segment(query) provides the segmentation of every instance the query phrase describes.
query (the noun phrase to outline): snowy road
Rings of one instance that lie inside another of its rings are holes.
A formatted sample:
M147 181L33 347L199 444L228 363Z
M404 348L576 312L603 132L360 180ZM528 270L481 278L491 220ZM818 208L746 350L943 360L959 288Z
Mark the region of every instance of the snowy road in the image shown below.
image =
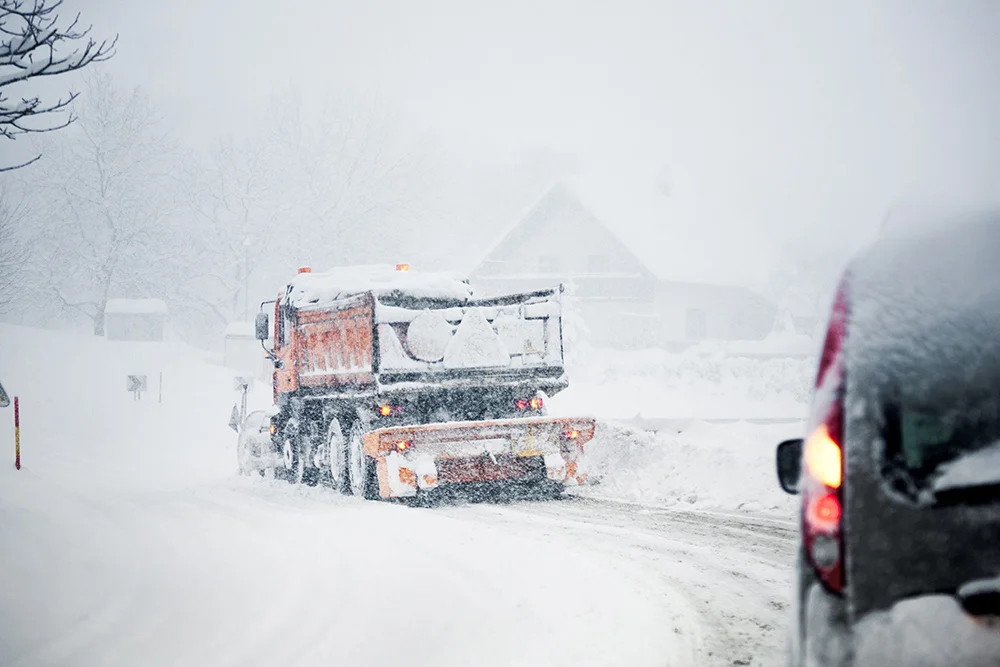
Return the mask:
M794 526L757 515L679 511L574 497L563 501L460 505L422 509L344 498L329 490L236 476L235 438L225 425L233 399L230 373L202 362L185 350L122 346L30 329L0 326L0 333L19 354L0 357L0 376L21 395L23 470L0 462L0 667L310 666L315 665L657 666L780 665L791 577ZM689 441L623 442L616 430L605 444L609 451L651 453L632 473L607 478L603 492L648 489L687 500L737 502L787 515L771 479L771 443L784 435L765 426L743 429L691 429ZM141 371L155 377L164 370L163 400L134 401L124 390L125 375ZM0 428L0 452L13 453L12 429Z
M463 520L482 521L522 535L527 534L565 545L567 549L595 554L629 577L629 582L668 611L671 623L660 631L673 634L680 658L674 665L780 665L784 643L796 531L794 524L764 517L655 508L578 498L552 503L523 503L511 506L480 505L442 510L447 514Z
M0 665L381 665L402 662L420 665L775 665L783 637L792 540L791 526L761 519L658 510L586 499L417 509L345 499L323 489L297 489L274 482L241 479L196 487L110 493L92 486L52 488L27 473L2 480L23 505L3 504L2 607L0 614Z

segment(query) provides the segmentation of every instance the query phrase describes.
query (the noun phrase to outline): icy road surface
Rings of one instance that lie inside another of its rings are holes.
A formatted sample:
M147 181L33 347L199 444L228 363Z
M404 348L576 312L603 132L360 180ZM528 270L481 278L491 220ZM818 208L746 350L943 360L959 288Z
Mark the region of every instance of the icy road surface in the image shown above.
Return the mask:
M416 509L343 499L321 489L295 489L264 480L236 480L215 486L125 493L54 487L25 473L2 475L0 579L0 665L392 665L777 665L785 622L793 528L773 521L652 509L587 500Z
M0 567L0 665L89 667L367 665L672 666L780 665L790 590L794 526L789 522L745 515L669 510L595 499L446 506L426 510L343 498L330 491L235 475L235 436L225 425L234 399L231 374L180 347L119 344L1 325L0 336L13 352L0 357L0 376L6 389L21 397L23 470L12 469L11 410L0 412ZM125 390L126 374L146 373L154 390L136 402ZM163 400L158 400L159 372L163 371ZM253 401L269 401L269 391L261 390ZM728 459L706 458L716 468ZM690 467L687 454L675 462Z

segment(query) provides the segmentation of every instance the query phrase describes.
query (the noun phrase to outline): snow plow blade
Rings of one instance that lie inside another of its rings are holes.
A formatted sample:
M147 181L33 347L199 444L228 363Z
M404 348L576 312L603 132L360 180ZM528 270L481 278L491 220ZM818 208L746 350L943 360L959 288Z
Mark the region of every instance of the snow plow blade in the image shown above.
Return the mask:
M594 437L596 420L589 418L528 418L403 426L379 429L363 435L365 454L375 460L381 498L412 497L420 491L429 492L441 486L483 482L522 482L574 486L586 483L581 457L584 445Z

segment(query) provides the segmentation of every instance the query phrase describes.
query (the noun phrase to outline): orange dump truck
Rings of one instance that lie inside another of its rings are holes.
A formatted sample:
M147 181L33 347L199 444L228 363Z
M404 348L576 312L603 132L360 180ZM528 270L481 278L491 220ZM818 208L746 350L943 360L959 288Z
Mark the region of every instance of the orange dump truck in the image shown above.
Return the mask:
M507 483L550 495L586 481L581 458L584 444L594 436L594 419L547 417L546 400L568 386L563 363L560 288L488 299L474 299L467 283L442 274L409 271L407 266L344 267L319 274L304 268L256 318L257 338L273 338L273 348L266 351L274 363L273 385L275 405L267 427L271 438L255 453L281 477L293 482L326 483L345 493L373 499L434 495L449 487Z

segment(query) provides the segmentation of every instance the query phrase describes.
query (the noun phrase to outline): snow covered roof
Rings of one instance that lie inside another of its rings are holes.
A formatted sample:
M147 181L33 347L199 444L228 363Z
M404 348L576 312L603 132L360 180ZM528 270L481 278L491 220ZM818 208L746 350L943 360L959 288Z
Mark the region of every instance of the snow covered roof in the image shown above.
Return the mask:
M167 315L167 307L164 301L159 299L109 299L105 307L105 314L144 314Z
M396 296L454 301L462 302L468 300L472 294L470 286L451 274L416 270L398 271L393 265L368 265L339 267L323 272L298 274L289 284L290 301L297 309L370 291L379 296Z
M574 198L623 244L654 277L664 282L683 282L751 287L761 287L767 283L771 269L779 260L776 249L750 230L742 230L731 224L726 226L722 235L719 228L699 220L692 206L679 195L668 194L658 188L653 180L632 179L624 175L590 172L565 178L553 184L504 231L489 248L483 261L538 208L557 198L568 196Z

